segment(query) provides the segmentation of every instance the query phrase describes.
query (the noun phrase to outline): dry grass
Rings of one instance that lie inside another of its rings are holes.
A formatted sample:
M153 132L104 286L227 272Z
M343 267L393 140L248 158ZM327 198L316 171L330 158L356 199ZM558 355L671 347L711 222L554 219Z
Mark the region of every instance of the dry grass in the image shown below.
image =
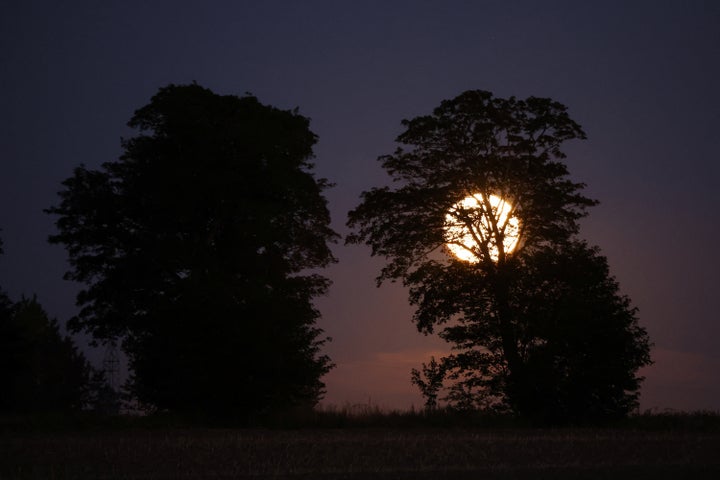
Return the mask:
M123 429L108 431L0 433L0 479L228 479L233 478L354 479L533 478L614 478L651 479L678 478L720 478L720 432L641 431L629 429L569 429L547 430L534 429L392 428L349 428L341 429L264 430L188 429Z

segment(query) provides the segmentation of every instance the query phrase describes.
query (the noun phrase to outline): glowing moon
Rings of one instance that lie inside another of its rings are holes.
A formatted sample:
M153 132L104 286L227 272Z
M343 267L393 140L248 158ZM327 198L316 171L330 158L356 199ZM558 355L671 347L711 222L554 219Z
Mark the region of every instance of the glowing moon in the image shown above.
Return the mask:
M479 262L484 254L482 246L486 246L490 257L494 262L499 259L500 253L499 244L505 254L511 253L517 246L519 239L519 221L517 217L512 215L513 207L510 202L496 195L490 195L486 201L484 195L478 193L469 196L453 205L447 212L444 225L446 246L453 255L461 260L473 263Z

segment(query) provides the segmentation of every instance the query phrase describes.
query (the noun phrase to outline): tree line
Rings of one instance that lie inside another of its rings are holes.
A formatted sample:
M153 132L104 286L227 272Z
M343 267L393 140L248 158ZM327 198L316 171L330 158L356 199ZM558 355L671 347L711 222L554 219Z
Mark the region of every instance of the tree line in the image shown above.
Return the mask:
M93 368L81 352L77 348L70 337L61 335L57 319L51 319L35 297L13 301L0 287L0 392L0 412L26 413L69 412L84 409L96 409L100 407L99 395L105 385L102 373ZM3 255L3 243L0 237L0 255Z
M118 343L128 358L131 376L125 388L136 400L154 410L238 419L317 404L324 392L323 376L334 366L322 348L328 339L316 324L320 315L312 301L328 291L329 279L317 272L336 261L329 246L340 237L331 227L324 191L332 185L313 173L313 147L318 139L303 115L262 104L253 96L219 95L196 84L164 86L128 123L138 134L122 141L123 155L92 170L80 164L63 184L58 203L45 211L56 218L57 231L48 241L65 246L71 266L64 278L84 285L77 297L78 313L66 323L72 333L89 333L98 344ZM582 195L583 185L569 180L561 144L586 136L560 103L544 98L500 99L485 91L469 91L443 103L429 115L403 121L406 131L397 138L400 149L379 159L394 185L363 192L359 206L349 213L347 242L366 244L387 262L377 281L402 280L416 309L413 319L420 333L436 333L454 347L452 354L414 369L410 378L426 398L426 408L499 411L552 423L598 421L625 416L636 406L641 379L637 369L650 363L649 341L628 298L622 295L599 249L579 239L579 221L596 202ZM101 379L67 337L63 338L35 299L14 303L0 295L0 321L5 392L0 410L17 410L27 396L70 409L86 407L90 381ZM74 385L56 396L50 386L38 394L39 385ZM454 256L452 245L467 251L467 256ZM55 360L30 362L44 355Z

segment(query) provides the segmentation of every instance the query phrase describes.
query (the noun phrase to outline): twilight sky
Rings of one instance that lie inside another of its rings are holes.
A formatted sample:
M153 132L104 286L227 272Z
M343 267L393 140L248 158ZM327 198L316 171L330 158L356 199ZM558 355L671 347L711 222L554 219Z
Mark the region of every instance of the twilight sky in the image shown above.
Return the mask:
M61 279L67 267L64 249L46 242L55 220L41 211L56 202L60 184L80 162L92 168L120 156L120 137L134 134L124 124L162 85L196 82L220 94L254 94L264 103L287 109L298 107L318 136L316 172L337 184L328 194L335 229L345 235L345 214L359 202L359 193L387 181L375 158L394 150L402 119L428 113L441 102L469 89L491 90L496 96L550 97L567 105L571 116L586 130L589 140L566 145L567 162L573 179L589 184L585 193L602 201L583 223L582 236L602 248L624 293L631 297L654 344L654 365L646 369L641 408L720 409L720 257L718 253L720 192L720 1L400 1L88 1L67 2L8 0L0 13L0 232L6 251L0 259L0 286L14 298L35 294L51 315L63 322L75 312L74 297L79 287ZM335 340L325 349L338 366L326 378L326 404L367 404L398 408L423 404L409 380L409 371L447 347L439 340L416 332L404 289L391 283L376 289L374 279L383 261L370 258L368 248L337 245L333 248L340 262L326 271L335 284L317 303L323 314L320 326Z

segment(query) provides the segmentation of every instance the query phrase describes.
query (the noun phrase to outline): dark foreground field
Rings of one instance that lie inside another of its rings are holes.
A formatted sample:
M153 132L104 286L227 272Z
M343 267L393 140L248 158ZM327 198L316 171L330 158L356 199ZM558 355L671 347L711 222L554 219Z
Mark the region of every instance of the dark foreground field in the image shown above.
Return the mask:
M702 432L572 429L567 430L427 428L395 429L381 428L347 429L260 430L182 429L134 429L100 432L0 433L0 479L225 479L242 478L265 479L504 479L509 478L532 479L647 479L720 478L720 432Z

